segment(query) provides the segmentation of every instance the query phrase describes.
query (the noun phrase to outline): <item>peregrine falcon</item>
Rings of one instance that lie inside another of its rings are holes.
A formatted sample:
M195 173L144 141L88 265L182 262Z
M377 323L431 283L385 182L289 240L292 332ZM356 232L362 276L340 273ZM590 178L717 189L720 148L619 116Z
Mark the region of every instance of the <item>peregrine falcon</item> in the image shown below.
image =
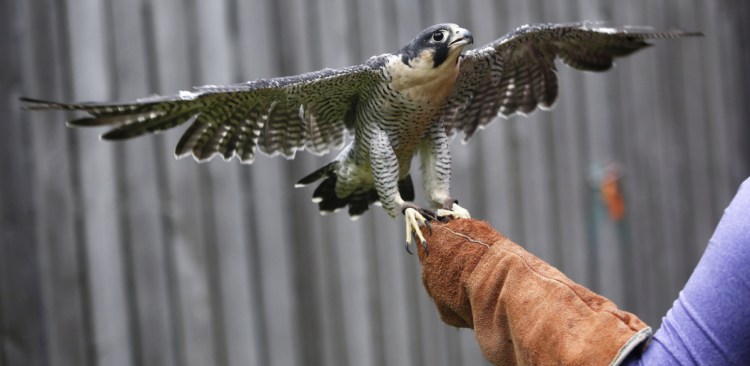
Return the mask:
M646 40L700 35L681 31L656 32L636 27L609 28L597 23L583 22L571 24L548 24L526 25L481 48L464 52L465 46L473 43L472 33L454 24L438 24L425 29L397 52L372 57L361 65L228 85L205 85L171 96L154 96L123 103L63 103L24 98L25 108L32 110L62 109L85 111L89 116L68 121L68 125L76 127L107 126L113 127L101 137L106 140L119 140L162 131L189 123L174 151L177 157L192 155L199 163L220 154L226 161L236 157L243 163L253 163L257 150L269 156L280 155L291 160L299 149L319 155L343 147L334 160L297 182L297 188L321 181L312 195L322 214L348 207L349 214L355 219L373 204L380 204L392 218L402 212L406 221L406 249L416 237L425 245L419 226L442 217L464 218L470 215L450 193L451 160L449 146L450 138L461 130L465 140L496 117L530 113L537 108L550 109L558 94L555 59L579 70L604 71L612 66L614 58L628 55L649 45ZM415 204L410 169L414 155L420 156L423 185L433 212Z

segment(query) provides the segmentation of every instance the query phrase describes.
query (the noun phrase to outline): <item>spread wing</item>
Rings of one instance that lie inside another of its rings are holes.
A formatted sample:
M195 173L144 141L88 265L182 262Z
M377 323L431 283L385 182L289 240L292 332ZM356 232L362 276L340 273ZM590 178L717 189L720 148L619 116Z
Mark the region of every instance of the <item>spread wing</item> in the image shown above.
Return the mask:
M198 87L192 92L183 92L175 96L158 96L141 99L128 103L60 103L24 98L25 108L34 110L55 109L86 111L90 116L67 122L71 126L109 126L114 127L102 135L103 139L113 140L124 139L165 130L192 121L176 146L175 154L180 157L191 154L200 162L219 154L229 160L235 155L243 162L252 164L257 150L271 156L279 154L291 159L297 150L307 150L316 154L327 153L331 147L341 147L353 125L353 117L359 97L371 88L382 77L380 71L383 61L381 56L372 58L364 64L340 69L327 69L295 76L253 81L236 85Z
M650 45L646 40L661 38L676 38L701 34L677 31L661 32L650 32L646 29L630 27L616 28L602 27L595 23L576 23L572 24L543 24L523 26L482 48L466 52L463 56L457 81L452 94L447 103L442 116L447 134L451 135L457 131L464 131L464 142L479 128L489 123L498 115L507 117L516 113L527 114L538 108L549 109L557 99L558 89L555 61L558 57L566 64L576 69L591 71L604 71L612 67L614 58L625 56Z

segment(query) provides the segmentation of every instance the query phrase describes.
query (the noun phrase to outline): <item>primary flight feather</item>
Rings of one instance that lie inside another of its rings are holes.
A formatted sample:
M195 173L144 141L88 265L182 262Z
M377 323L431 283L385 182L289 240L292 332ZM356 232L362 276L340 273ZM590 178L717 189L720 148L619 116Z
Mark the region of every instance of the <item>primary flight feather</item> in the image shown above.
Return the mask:
M291 159L299 149L322 155L334 148L344 147L333 161L299 181L298 187L322 180L312 196L323 214L347 207L352 218L361 215L372 204L379 202L388 214L395 217L400 211L406 216L407 250L414 234L425 244L418 226L438 216L465 217L470 215L450 194L450 160L449 137L462 130L465 141L480 127L500 116L529 113L538 108L551 108L557 97L556 58L578 70L603 71L612 67L614 58L625 56L650 45L646 40L701 35L680 31L656 32L633 27L611 28L585 22L572 24L541 24L524 26L479 49L463 52L465 46L473 43L472 33L454 24L438 24L424 30L397 52L374 56L361 65L230 85L204 86L173 96L156 96L125 103L62 103L24 98L25 108L35 110L56 109L84 111L90 116L68 121L69 126L111 126L102 139L118 140L166 130L185 123L190 124L175 147L177 157L189 155L202 162L220 154L225 160L237 157L242 163L253 163L257 151L272 156L279 154ZM409 171L413 157L418 154L421 159L423 184L434 213L413 203L414 193Z

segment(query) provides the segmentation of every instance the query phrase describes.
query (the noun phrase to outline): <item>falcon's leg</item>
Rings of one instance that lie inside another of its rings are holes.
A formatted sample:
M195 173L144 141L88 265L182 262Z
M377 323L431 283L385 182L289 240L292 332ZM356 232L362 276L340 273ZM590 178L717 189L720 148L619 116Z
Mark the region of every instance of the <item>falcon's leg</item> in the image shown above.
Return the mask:
M404 214L406 229L406 250L411 253L409 247L415 236L419 239L422 245L426 247L426 241L420 230L420 225L429 225L427 221L436 219L435 213L424 209L411 202L403 200L398 188L398 183L400 172L399 162L387 136L383 131L377 131L371 140L370 153L370 164L375 188L385 211L394 218L400 212Z
M437 218L470 218L469 212L465 209L457 204L457 201L450 196L450 185L451 161L449 141L442 123L435 123L428 132L427 138L424 139L420 147L421 168L422 172L423 186L428 193L432 202L433 206L440 207L436 212Z

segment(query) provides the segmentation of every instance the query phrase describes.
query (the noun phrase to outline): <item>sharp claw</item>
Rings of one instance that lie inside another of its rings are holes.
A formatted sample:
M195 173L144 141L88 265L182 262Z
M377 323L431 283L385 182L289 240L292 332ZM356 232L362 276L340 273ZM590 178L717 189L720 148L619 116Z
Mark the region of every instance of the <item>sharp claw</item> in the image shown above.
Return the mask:
M428 247L426 241L422 241L421 243L424 251L426 256L427 254L428 256L429 252Z
M415 249L416 248L416 244L417 242L421 242L423 241L418 233L414 232L412 232L412 241L415 245ZM410 251L410 254L412 254L414 253Z
M425 225L428 229L429 235L432 236L432 228L429 220L427 220L426 222L425 220Z
M413 255L413 253L410 249L411 244L412 242L416 242L416 236L409 224L407 222L406 228L407 234L406 232L405 250L406 250L408 254Z

